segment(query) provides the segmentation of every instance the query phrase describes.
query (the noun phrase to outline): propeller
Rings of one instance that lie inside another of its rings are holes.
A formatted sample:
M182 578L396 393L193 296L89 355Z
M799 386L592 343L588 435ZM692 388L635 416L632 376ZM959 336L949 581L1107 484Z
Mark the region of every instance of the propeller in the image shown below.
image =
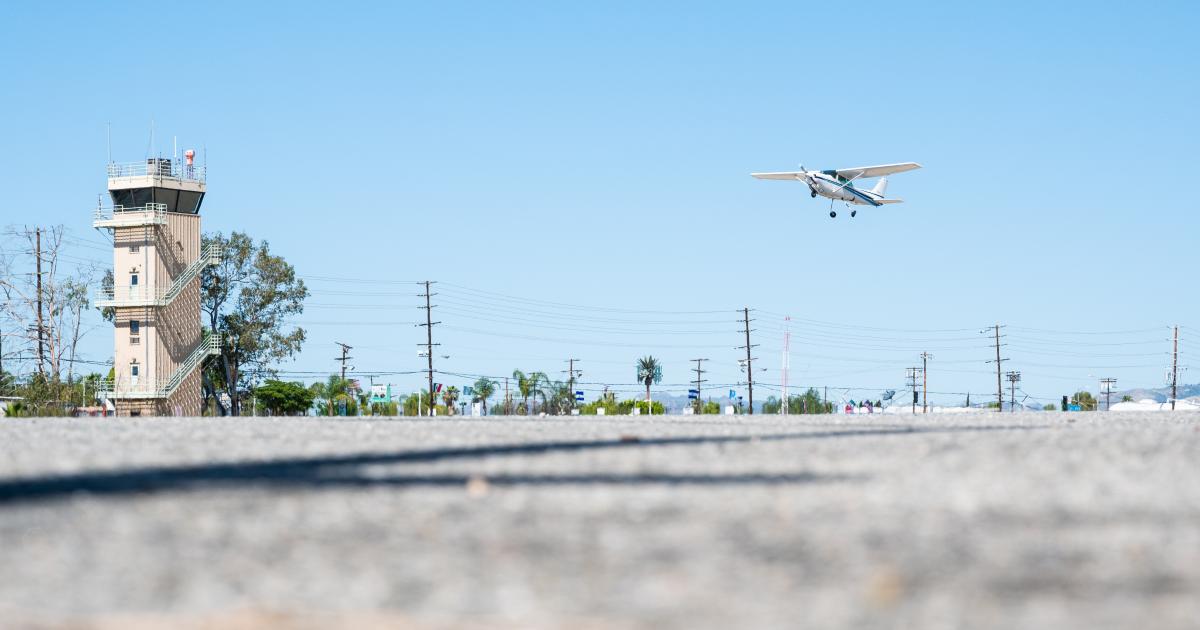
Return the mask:
M799 165L800 172L802 173L801 178L805 181L814 197L818 194L811 180L807 175L807 171L801 162Z

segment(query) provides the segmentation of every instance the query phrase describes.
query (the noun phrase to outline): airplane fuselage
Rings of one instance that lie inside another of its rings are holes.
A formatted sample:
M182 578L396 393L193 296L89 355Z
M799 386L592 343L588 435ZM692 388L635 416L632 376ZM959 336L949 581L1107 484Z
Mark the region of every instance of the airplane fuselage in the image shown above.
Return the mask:
M854 188L852 183L841 180L835 175L831 175L821 172L811 172L804 172L804 177L813 193L827 198L853 204L879 206L877 199L881 197L871 192Z

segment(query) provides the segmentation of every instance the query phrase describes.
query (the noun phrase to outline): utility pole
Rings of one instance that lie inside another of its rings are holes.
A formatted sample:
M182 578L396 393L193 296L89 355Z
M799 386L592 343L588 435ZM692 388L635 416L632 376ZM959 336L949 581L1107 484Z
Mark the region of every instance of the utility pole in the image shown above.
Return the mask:
M1178 346L1179 326L1174 326L1172 362L1171 385L1171 409L1175 410L1177 394L1178 357Z
M915 416L915 409L918 397L917 390L917 384L918 374L922 372L922 368L916 367L907 368L907 373L906 375L909 385L912 389L912 412Z
M1101 380L1101 389L1106 397L1106 410L1111 410L1111 395L1113 387L1118 380L1114 378L1105 378Z
M785 316L785 327L783 357L782 368L782 394L781 413L785 416L789 414L789 404L788 381L790 365L790 316Z
M38 358L38 373L44 376L45 372L44 365L44 341L43 304L42 267L41 238L41 230L39 226L35 230L35 254L36 276L36 311Z
M341 368L340 377L344 382L346 375L346 364L348 360L353 359L348 354L352 347L341 342L335 342L336 345L340 346L341 350L341 357L335 357L336 360L341 362Z
M344 383L346 374L346 362L352 358L348 354L352 347L346 344L339 342L335 342L335 344L341 347L341 357L335 357L336 360L341 362L341 379ZM328 402L328 413L331 418L333 415L333 395L330 394Z
M432 342L432 326L441 323L431 321L431 310L434 306L430 301L432 296L435 295L430 293L431 281L424 281L425 290L423 296L425 299L426 323L417 325L426 327L427 331L427 340L425 344L417 344L426 346L428 389L430 397L429 409L431 417L434 407L434 392L433 373L434 373L432 348L437 345Z
M696 378L694 382L696 385L696 397L694 405L695 410L698 416L702 411L701 390L701 383L706 381L706 379L702 379L702 374L706 371L702 369L702 362L707 361L707 358L691 359L696 362L696 368L693 369L696 373Z
M996 355L995 362L996 366L997 388L997 402L998 406L997 411L1002 412L1003 401L1002 370L1002 363L1008 359L1002 359L1000 355L1001 340L1000 329L1004 326L997 324L994 327L995 351Z
M577 372L574 368L574 363L580 359L572 358L567 360L569 366L567 371L568 377L570 404L571 409L575 409L575 393L574 384ZM580 370L577 376L582 376L582 372Z
M1008 371L1007 376L1010 383L1010 390L1011 394L1010 403L1010 412L1015 412L1015 386L1021 379L1021 375L1019 371Z
M922 372L922 391L923 413L928 413L927 388L927 363L929 359L933 358L933 356L927 352L922 352L921 357L923 361Z
M750 322L754 320L749 319L749 310L746 306L743 310L744 319L743 317L745 340L745 346L737 347L736 349L746 349L746 364L749 406L749 415L753 415L753 374L751 349L758 346L750 343L750 334L752 331L749 327Z

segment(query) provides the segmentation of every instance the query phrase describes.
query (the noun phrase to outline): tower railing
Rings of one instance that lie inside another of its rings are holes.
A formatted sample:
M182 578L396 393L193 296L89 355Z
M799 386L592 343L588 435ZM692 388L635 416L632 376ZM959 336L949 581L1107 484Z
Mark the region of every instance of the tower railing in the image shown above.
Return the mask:
M135 227L147 225L167 225L167 205L160 203L151 203L143 206L128 207L120 205L109 207L97 207L94 213L93 228Z
M219 264L222 258L222 251L218 244L211 243L204 248L199 257L194 261L172 282L171 286L150 291L140 286L101 287L96 291L95 300L97 308L165 306L173 302L188 284L208 266Z
M152 158L143 162L123 163L108 163L107 168L108 178L143 177L148 176L152 177L169 178L185 181L204 182L206 177L206 167L193 165L182 164L174 160L163 158Z
M98 399L128 399L169 398L187 377L209 356L220 354L223 335L205 330L200 343L176 369L171 375L152 384L148 382L144 384L122 383L109 379L101 381L98 386Z

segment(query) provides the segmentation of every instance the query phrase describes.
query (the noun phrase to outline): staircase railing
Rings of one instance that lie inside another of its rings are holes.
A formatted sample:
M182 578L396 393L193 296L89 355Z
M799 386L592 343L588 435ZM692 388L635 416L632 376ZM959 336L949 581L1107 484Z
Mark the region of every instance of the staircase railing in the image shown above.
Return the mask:
M112 379L101 381L97 389L98 398L102 399L149 398L166 398L173 394L188 376L202 363L205 358L219 354L222 342L222 335L218 333L210 333L206 331L198 345L168 378L160 380L156 388L136 389L131 388L119 389Z
M210 243L196 260L189 264L164 292L161 288L152 295L139 287L115 287L98 289L95 300L98 307L103 308L125 306L165 306L173 302L188 284L208 266L219 264L222 258L222 251L218 244Z

